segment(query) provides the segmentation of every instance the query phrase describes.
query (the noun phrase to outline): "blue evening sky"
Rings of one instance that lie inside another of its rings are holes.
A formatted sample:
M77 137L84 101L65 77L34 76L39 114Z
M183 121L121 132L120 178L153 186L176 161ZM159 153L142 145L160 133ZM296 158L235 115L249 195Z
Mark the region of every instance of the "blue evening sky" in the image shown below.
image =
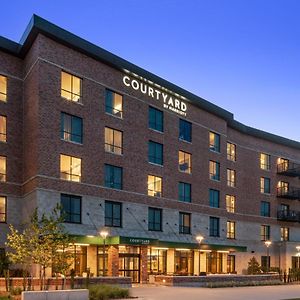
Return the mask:
M235 119L247 125L300 141L300 20L300 1L294 0L100 0L71 0L12 0L1 3L1 20L0 35L18 42L33 13L34 13L81 37L202 97L234 113Z

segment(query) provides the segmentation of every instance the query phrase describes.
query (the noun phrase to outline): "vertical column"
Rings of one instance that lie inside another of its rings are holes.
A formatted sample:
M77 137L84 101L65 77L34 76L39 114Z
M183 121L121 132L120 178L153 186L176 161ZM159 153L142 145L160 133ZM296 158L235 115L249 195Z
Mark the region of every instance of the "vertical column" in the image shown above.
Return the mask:
M148 248L147 246L141 246L140 249L140 282L143 283L147 283L148 277L148 272L147 268L148 262L148 258L147 254Z
M200 259L200 272L206 272L207 268L207 258L206 260L207 253L205 252L201 252Z
M175 250L173 249L169 249L167 252L167 274L174 274L175 269L174 265L175 259Z
M108 267L108 271L107 275L113 277L118 277L119 275L119 252L118 245L112 245L114 246L109 246L108 251L108 264L107 269Z
M223 269L220 271L223 273L227 273L227 264L228 254L226 253L222 253L222 265Z
M201 253L197 250L194 250L194 275L199 275L199 253Z

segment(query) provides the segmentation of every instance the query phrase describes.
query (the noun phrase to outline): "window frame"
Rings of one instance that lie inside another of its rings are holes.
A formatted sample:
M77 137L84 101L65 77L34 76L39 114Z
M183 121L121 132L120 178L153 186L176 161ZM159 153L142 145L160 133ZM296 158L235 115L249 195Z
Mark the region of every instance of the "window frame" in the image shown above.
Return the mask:
M106 126L105 125L104 132L104 144L105 152L114 154L119 155L123 155L123 131ZM108 138L107 134L107 130L112 130L113 144L109 144L106 140L106 138ZM121 146L116 145L115 142L115 133L117 133L117 132L121 134ZM109 150L112 149L112 151ZM120 151L117 151L118 150Z
M260 163L260 168L261 170L270 171L271 169L271 155L266 153L260 153L259 161ZM266 159L266 162L265 162L263 157L267 158Z
M220 182L220 163L216 161L210 160L209 161L209 179L215 181ZM217 172L213 173L211 171L211 163L213 166L213 171L215 171Z
M156 108L152 106L149 106L148 109L148 128L157 132L162 133L164 132L164 113L163 111ZM154 114L155 118L154 122L152 122L151 117L151 110ZM161 124L158 121L157 123L158 118L159 120L158 115L161 117ZM161 127L159 126L161 125ZM155 126L152 126L153 125Z
M226 211L229 213L235 213L236 209L236 196L234 195L226 194L225 198L226 204ZM232 199L233 201L233 206L231 205L232 203ZM229 202L231 203L228 203Z
M216 153L221 153L221 138L220 134L217 133L212 131L209 131L209 150ZM213 137L213 143L211 143L211 137Z
M0 121L3 117L4 123L4 132L0 132L0 142L5 143L7 143L7 116L3 115L0 115Z
M179 121L179 139L180 141L184 141L190 143L192 143L192 123L186 120L180 118Z
M104 103L105 107L105 113L120 119L123 119L124 107L124 99L123 94L121 94L117 92L107 88L105 90L105 99ZM116 95L120 96L122 101L122 105L121 110L115 108L115 95ZM112 105L113 105L112 107L108 105L107 100L108 102L108 93L112 93L113 96L112 101L113 102ZM106 109L110 108L111 110L111 112ZM117 111L115 114L114 111ZM120 116L117 115L120 114Z
M229 142L227 142L227 160L234 162L236 162L236 148L237 148L236 144ZM234 150L231 149L234 148Z
M106 200L105 199L104 208L104 222L106 227L122 228L123 214L123 206L121 202ZM118 205L120 213L120 214L119 218L115 218L114 213L115 210ZM111 204L111 208L112 216L110 217L107 216L107 206ZM118 220L119 225L114 225L116 220L117 222ZM107 222L108 220L109 218L111 221L112 222Z
M271 179L267 177L262 176L261 178L260 176L260 192L263 194L270 194L271 192ZM268 191L266 191L266 182L270 183L268 185Z
M220 191L215 189L211 189L210 187L209 192L209 206L213 208L220 208ZM217 200L215 196L217 195ZM218 205L215 205L216 204Z
M192 203L192 187L190 183L188 183L180 181L178 184L178 200L182 202ZM189 188L189 192L187 193L186 189L187 187ZM183 191L183 193L180 192ZM182 186L182 190L181 188Z
M61 213L64 218L64 223L77 224L82 224L82 197L80 196L68 194L63 193L60 195ZM75 199L80 201L80 213L78 214L74 214L76 213L72 212L71 206L72 201L70 201ZM70 209L70 212L66 212L63 208L63 197L68 198L69 205ZM75 216L73 215L78 216L79 214L79 222L73 221L72 220L72 216ZM70 216L70 218L71 219L67 220L65 218L66 215Z
M76 75L72 74L71 73L64 70L61 70L61 86L60 90L61 92L60 94L62 98L72 102L74 102L82 105L82 78ZM62 73L64 73L70 76L71 76L71 91L69 91L65 89L63 89L62 84ZM74 92L73 91L73 79L74 77L79 79L80 85L80 93L79 95ZM68 98L62 95L62 91L63 91L70 94L71 98ZM75 96L78 97L78 100L73 100L74 95Z
M231 169L227 168L227 186L230 187L234 187L232 188L236 187L236 170ZM233 181L232 178L232 174L233 176Z
M164 149L163 144L150 140L148 142L148 161L149 163L161 166L163 166L163 158L164 154L163 147ZM151 144L154 148L154 156L150 154ZM160 151L157 151L160 146ZM159 154L159 155L156 154L160 153ZM152 158L153 160L153 161L151 160Z
M0 173L0 184L1 182L3 183L7 182L7 157L2 155L1 154L0 159L1 161L3 158L4 162L4 167L5 169L4 168L5 173ZM2 179L3 178L5 179Z
M227 223L227 231L226 235L227 239L236 239L236 223L237 222L233 221L228 220ZM232 226L233 224L233 228Z
M290 230L289 230L290 228L286 226L282 226L281 228L280 226L280 240L283 241L290 241ZM287 236L286 234L287 232Z
M260 235L261 241L266 241L270 240L271 234L271 229L270 225L264 225L264 224L260 226Z
M80 184L82 177L82 158L66 154L62 153L60 153L60 179L73 182L79 182ZM70 158L70 167L69 171L72 171L71 167L72 165L72 160L73 158L81 160L80 161L80 175L76 175L73 173L68 173L62 172L61 167L62 160L62 156L65 156ZM70 179L63 178L62 175L62 174L66 174L71 178L75 177L74 176L79 179L78 181Z
M179 212L179 234L191 234L191 213L181 212ZM188 226L184 225L185 217L186 216L190 217L189 218L189 224Z
M104 164L104 186L107 188L119 190L123 190L123 168L121 167L110 164ZM115 179L116 176L115 171L118 170L120 171L120 182L116 182ZM109 183L106 179L108 175L107 172L108 169L110 169L110 172L113 171L113 173L110 173L110 179ZM113 177L113 181L111 181L111 177ZM113 187L112 185L113 182ZM120 187L117 187L118 186Z
M153 231L160 232L164 231L162 229L162 222L163 224L162 217L163 219L162 213L162 209L158 208L150 207L148 207L148 231ZM155 222L156 218L156 213L158 213L159 211L159 223ZM152 213L152 219L150 222L150 210ZM159 225L159 229L157 229L157 224Z
M61 139L64 141L70 142L83 145L83 120L82 118L65 112L61 112ZM81 135L75 134L73 132L73 119L80 119ZM70 117L71 131L72 132L67 132L65 129L65 116ZM80 138L80 142L73 140L72 139L73 136L79 137ZM70 135L70 139L67 139L64 137L65 135L66 134Z
M209 218L209 236L212 237L220 237L220 218L211 216ZM216 229L215 227L216 224Z
M180 172L188 174L192 174L192 154L185 151L179 150L178 153L178 168ZM183 164L187 164L188 166L186 170L182 170L180 167L181 165L185 165ZM184 154L183 155L183 162L185 163L180 163L180 153ZM189 159L186 158L190 157L189 158ZM185 162L188 161L187 163Z
M149 174L148 173L147 180L148 178L147 183L147 195L153 197L162 197L163 185L163 177L155 175ZM152 183L149 183L149 177L151 177L149 176L154 177L153 185L154 189L153 190L149 190L149 185ZM161 189L160 191L156 190L157 182L159 182L155 179L159 178L161 182ZM148 193L153 192L153 195L152 195ZM159 192L159 196L158 194Z
M7 103L7 99L8 95L7 91L8 89L8 77L2 74L0 74L0 77L3 77L5 82L5 92L2 92L0 89L0 101L1 102ZM3 98L5 99L1 99L1 98Z
M261 201L260 210L260 216L265 217L270 217L271 206L270 202L266 201ZM267 211L266 209L267 207Z
M4 200L4 213L0 213L0 224L2 223L4 223L2 224L7 223L7 197L5 196L0 195L0 199L3 198ZM4 219L5 220L1 221L1 215L5 216L4 217Z

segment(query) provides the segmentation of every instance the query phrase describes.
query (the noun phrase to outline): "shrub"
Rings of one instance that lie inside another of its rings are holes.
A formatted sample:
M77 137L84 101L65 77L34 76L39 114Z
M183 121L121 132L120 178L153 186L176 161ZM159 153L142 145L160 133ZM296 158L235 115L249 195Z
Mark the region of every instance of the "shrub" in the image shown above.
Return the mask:
M18 287L14 288L11 288L10 291L11 295L21 295L22 291L23 291L22 288Z
M6 296L0 296L0 300L8 300L10 299Z
M255 257L252 257L248 263L248 271L247 269L248 274L252 275L256 274L260 274L261 272L261 268Z
M121 298L128 298L129 296L129 290L124 288L117 287L106 285L90 285L89 290L90 300L103 300Z

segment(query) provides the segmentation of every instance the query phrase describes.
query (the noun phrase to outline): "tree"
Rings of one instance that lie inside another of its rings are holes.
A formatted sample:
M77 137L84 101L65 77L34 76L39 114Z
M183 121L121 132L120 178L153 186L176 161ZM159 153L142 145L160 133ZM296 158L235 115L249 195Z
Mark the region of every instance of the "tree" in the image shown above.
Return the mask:
M248 263L248 274L254 275L255 274L260 274L261 272L261 268L258 262L255 257L252 257Z

